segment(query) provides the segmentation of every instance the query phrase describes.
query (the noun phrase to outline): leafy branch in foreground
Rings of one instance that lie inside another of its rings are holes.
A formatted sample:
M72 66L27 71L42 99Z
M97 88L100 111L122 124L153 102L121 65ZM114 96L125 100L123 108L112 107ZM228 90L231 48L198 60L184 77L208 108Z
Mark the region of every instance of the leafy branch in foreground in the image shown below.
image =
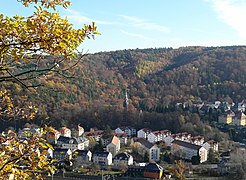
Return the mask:
M59 12L50 12L42 8L42 7L55 9L56 5L61 5L65 8L69 6L70 2L62 0L56 0L52 1L44 0L39 1L37 0L24 0L20 1L26 6L30 3L34 3L39 4L39 6L35 6L36 10L32 15L28 17L18 16L10 17L0 14L0 82L9 81L17 82L27 87L32 86L26 83L31 79L35 79L38 77L57 72L61 64L66 60L70 60L76 57L78 47L86 38L90 38L99 33L93 21L91 25L85 25L79 29L74 29L72 24L65 18L60 17Z
M53 173L56 168L52 165L52 161L47 157L48 152L47 148L52 148L40 135L28 132L25 133L26 138L22 138L18 137L17 133L10 130L6 134L2 133L0 136L1 147L0 150L0 179L24 179L28 178L35 177L35 179L43 179L42 174L46 173Z

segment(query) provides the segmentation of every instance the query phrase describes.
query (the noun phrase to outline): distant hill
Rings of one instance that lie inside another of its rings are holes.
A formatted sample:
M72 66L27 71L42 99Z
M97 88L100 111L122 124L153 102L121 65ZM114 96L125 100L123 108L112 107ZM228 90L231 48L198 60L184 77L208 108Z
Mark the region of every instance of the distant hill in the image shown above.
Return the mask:
M128 111L133 112L147 112L151 113L155 112L160 113L165 112L173 108L175 103L190 100L215 101L215 100L228 101L240 101L246 98L246 46L230 46L226 47L184 47L176 49L169 48L151 49L138 49L96 53L86 55L83 60L73 70L74 78L54 77L39 80L46 85L35 90L23 90L19 84L6 84L16 96L27 94L29 95L29 100L33 102L39 107L40 121L63 124L81 122L90 122L90 118L93 119L93 123L87 125L95 125L106 121L115 125L121 122L124 116L116 112L123 112L123 100L126 89L129 96L129 104ZM101 111L105 113L100 114Z

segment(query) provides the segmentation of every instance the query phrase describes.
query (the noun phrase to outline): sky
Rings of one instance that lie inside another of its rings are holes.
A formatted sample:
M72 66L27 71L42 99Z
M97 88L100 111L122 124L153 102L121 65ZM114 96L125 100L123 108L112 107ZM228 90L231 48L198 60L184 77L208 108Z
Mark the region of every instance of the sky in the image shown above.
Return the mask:
M89 24L93 21L97 24L100 35L95 37L95 39L86 40L80 45L79 49L90 53L128 49L159 48L171 47L176 48L187 46L219 46L242 45L246 45L246 0L71 0L72 4L68 9L59 8L60 15L68 18L75 28L80 28L84 24ZM32 14L33 8L26 8L22 6L15 0L0 0L0 13L8 16L19 15L27 16Z

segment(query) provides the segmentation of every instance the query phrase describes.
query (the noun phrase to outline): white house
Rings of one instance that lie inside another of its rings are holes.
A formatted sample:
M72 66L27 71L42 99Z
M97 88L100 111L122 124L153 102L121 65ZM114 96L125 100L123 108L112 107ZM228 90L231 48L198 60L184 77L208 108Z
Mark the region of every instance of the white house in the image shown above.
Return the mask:
M53 144L57 144L57 141L58 139L61 135L61 133L57 130L51 127L49 127L49 130L46 134L46 139L48 143Z
M71 149L72 151L77 150L83 150L87 148L88 148L89 144L89 140L87 138L80 136L82 137L75 138L71 138L63 136L60 136L57 141L57 146L64 149Z
M210 140L206 142L202 145L209 153L209 149L211 149L215 152L218 152L219 148L218 147L218 142L217 142L213 140Z
M168 130L161 130L159 131L154 131L150 132L147 136L147 140L152 143L159 142L159 141L163 141L164 139L165 138L170 135L171 135L171 132Z
M130 166L128 165L133 165L133 157L129 154L125 152L121 153L120 153L115 156L113 160L113 162L115 166L123 165Z
M164 130L160 130L161 136L162 136L162 140L164 140L164 138L170 135L171 135L171 131L170 131L166 129Z
M138 132L137 130L137 137L139 138L143 138L147 139L148 135L151 131L150 129L144 128L142 130L141 128Z
M163 140L167 146L171 146L171 145L174 140L174 139L173 135L168 135L166 138L165 136Z
M112 163L112 154L113 153L104 151L102 152L95 152L93 155L93 162L101 165L111 165Z
M123 128L121 127L119 127L114 130L116 134L121 134L125 133Z
M118 137L114 136L113 135L111 142L106 146L106 150L109 152L111 152L114 157L119 151L120 149L120 141Z
M124 133L120 134L116 134L115 132L115 136L119 138L121 146L122 145L126 145L128 141L128 138L127 134Z
M204 137L202 136L194 136L196 137L191 137L190 139L190 143L201 146L204 144Z
M143 138L137 138L139 139L135 139L136 146L138 149L139 155L140 153L143 157L147 152L149 158L149 162L155 161L155 162L160 160L160 151L159 147L155 144L151 143L145 139Z
M115 133L118 134L123 134L124 133L128 135L126 136L135 136L136 134L136 129L132 127L119 127L115 129Z
M234 106L232 108L233 111L236 112L244 112L246 108L244 101L234 104Z
M171 151L174 155L176 153L174 152L180 151L183 153L179 153L180 158L190 160L192 160L192 157L195 156L200 156L200 163L207 161L207 159L208 151L203 147L198 145L192 144L188 142L177 140L175 140L172 142ZM177 153L176 154L177 156Z
M73 128L71 128L71 132L73 137L77 137L82 136L84 132L84 128L79 125L78 125Z
M70 129L66 127L64 127L60 128L60 130L61 136L70 137L71 137L71 130Z
M76 158L78 162L78 163L89 162L92 160L92 154L90 150L77 150L76 153L77 153Z
M67 149L55 148L52 153L53 159L60 160L71 159L72 157L72 151L69 149Z
M154 131L152 132L151 132L148 134L147 139L149 142L153 143L157 142L162 141L162 133L161 135L160 131Z
M34 126L32 127L26 127L22 129L19 129L18 134L18 135L20 138L21 139L26 139L29 133L30 135L30 133L33 134L38 135L40 138L43 134L41 133L43 133L43 129L39 127L34 127Z

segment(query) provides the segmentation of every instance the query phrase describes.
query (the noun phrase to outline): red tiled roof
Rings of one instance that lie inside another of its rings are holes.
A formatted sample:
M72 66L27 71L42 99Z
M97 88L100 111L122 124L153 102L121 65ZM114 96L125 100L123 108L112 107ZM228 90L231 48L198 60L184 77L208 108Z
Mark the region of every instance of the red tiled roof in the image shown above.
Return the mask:
M160 130L161 133L171 132L170 131L166 129L164 130Z
M115 136L120 137L127 137L127 134L125 133L114 133Z
M119 142L119 138L118 138L115 136L113 136L111 143L114 143L112 144L117 145Z
M217 142L213 140L210 140L206 142L209 143L211 145L217 143Z
M94 131L84 132L85 135L99 135L103 133L103 131L101 130L96 130L98 131Z
M146 128L142 128L144 129L140 129L143 131L147 133L147 132L151 132L151 130Z
M65 132L67 131L70 131L70 129L66 127L63 127L59 130Z
M155 135L160 133L160 131L154 131L151 133L155 134Z

